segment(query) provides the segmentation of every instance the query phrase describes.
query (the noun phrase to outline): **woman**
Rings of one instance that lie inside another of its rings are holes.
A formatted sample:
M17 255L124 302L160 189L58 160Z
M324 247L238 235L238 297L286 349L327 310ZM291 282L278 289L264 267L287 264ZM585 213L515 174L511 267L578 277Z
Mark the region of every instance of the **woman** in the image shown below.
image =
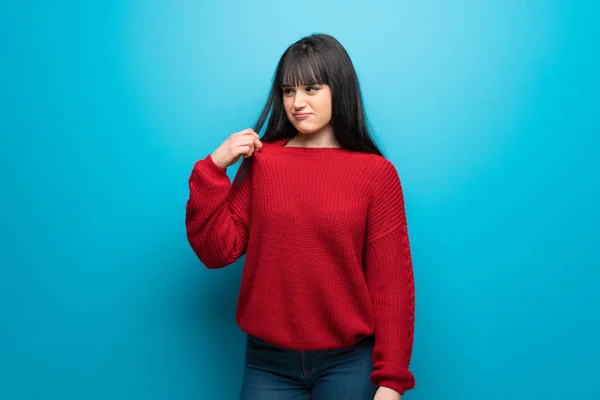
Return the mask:
M303 38L290 46L279 61L267 103L254 128L234 133L210 155L195 164L189 180L190 197L187 203L186 225L189 242L199 259L209 268L225 267L246 254L235 320L247 336L241 399L398 400L404 392L415 387L414 375L409 371L414 329L414 283L402 189L396 169L382 154L372 140L368 131L356 72L346 51L336 39L329 35L315 34ZM243 161L232 185L225 171L241 157ZM264 137L258 135L270 111L270 116Z

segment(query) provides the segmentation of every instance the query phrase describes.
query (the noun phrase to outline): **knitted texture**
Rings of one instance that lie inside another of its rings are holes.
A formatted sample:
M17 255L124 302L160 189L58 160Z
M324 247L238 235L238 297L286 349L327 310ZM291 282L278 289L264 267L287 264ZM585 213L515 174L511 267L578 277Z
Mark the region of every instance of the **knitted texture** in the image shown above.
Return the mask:
M263 142L263 148L252 156L249 170L239 186L232 185L224 169L215 164L210 155L195 163L189 181L190 194L186 207L186 224L188 240L195 253L205 266L212 269L225 267L246 254L235 319L243 331L278 346L301 351L325 350L351 346L366 336L375 335L372 380L376 385L390 387L402 394L415 386L414 376L409 370L413 341L415 310L415 291L403 192L398 174L393 164L381 156L338 148L318 148L286 147L287 138L270 143Z

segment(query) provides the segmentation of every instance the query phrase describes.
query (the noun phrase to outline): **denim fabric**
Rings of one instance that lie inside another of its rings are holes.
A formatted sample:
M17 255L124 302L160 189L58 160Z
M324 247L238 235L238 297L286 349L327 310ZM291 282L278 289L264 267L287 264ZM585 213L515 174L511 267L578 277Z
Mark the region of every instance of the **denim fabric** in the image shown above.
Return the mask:
M251 335L247 335L245 357L245 365L240 400L373 400L377 387L370 379L370 373L374 370L372 359L374 338L369 336L356 344L346 348L331 350L307 351L290 350L267 343Z

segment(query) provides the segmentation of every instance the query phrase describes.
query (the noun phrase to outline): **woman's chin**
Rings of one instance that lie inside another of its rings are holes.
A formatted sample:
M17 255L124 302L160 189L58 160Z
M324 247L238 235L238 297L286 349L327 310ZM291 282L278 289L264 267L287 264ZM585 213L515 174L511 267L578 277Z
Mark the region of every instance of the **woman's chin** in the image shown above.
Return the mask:
M304 126L295 126L295 127L298 132L298 133L305 134L312 134L317 132L317 130L316 129L312 129L308 127Z

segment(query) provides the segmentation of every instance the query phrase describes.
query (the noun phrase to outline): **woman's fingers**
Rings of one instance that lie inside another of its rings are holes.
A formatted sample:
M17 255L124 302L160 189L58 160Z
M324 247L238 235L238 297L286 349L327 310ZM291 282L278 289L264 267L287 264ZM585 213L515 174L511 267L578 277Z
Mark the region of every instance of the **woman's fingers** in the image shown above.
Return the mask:
M237 153L241 155L245 158L247 158L253 155L254 151L258 151L262 148L263 144L259 139L259 135L251 128L248 128L241 131L237 132L232 135L233 147L237 149Z

